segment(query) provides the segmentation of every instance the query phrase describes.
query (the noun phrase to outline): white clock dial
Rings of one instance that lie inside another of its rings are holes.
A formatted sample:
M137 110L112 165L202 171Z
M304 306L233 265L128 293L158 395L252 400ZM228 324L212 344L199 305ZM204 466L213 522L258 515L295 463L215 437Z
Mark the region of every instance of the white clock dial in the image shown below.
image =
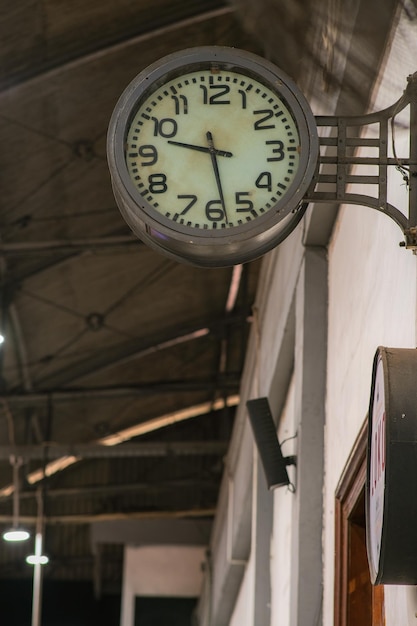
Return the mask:
M306 208L303 198L316 173L318 153L317 129L311 110L295 84L272 64L253 54L239 50L214 46L188 49L165 57L139 74L125 90L115 108L109 126L107 152L114 194L122 215L135 233L152 247L178 260L205 267L225 266L245 262L260 256L282 241L298 224Z
M179 224L201 229L232 228L255 219L271 209L288 190L297 171L299 160L300 140L296 124L284 102L270 89L252 78L236 72L216 69L191 72L171 80L149 95L141 104L131 120L127 135L126 162L131 179L143 197L161 214Z

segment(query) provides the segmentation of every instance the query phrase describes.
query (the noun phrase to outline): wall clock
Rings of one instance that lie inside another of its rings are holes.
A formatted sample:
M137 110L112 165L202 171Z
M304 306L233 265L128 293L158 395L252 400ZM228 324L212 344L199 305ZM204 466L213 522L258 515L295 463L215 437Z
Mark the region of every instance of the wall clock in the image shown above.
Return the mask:
M366 499L366 540L371 582L376 584L417 585L417 580L417 417L417 388L416 384L417 362L417 350L413 348L390 348L379 346L374 358L371 392L368 419L368 441Z
M242 50L220 47L197 47L178 52L163 58L139 74L124 91L115 108L109 125L107 149L109 166L114 194L121 213L135 234L152 247L178 260L204 267L228 266L248 261L260 256L281 242L299 222L306 208L303 197L316 172L318 153L318 138L314 117L307 102L295 84L276 67L262 58Z

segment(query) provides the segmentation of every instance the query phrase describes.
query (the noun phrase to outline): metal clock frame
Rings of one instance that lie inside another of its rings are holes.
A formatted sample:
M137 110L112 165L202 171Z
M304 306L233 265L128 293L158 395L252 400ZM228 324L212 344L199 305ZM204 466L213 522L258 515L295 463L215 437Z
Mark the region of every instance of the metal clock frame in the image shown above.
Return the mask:
M165 57L141 72L130 84L119 99L110 122L108 136L108 158L114 194L124 219L138 236L151 246L177 259L205 267L227 266L248 261L260 256L283 241L299 223L307 207L304 197L316 172L319 149L317 127L309 105L295 83L271 63L249 52L214 46L187 49ZM127 170L125 158L126 135L132 118L142 102L154 91L164 83L193 71L217 67L236 72L253 79L271 89L286 105L296 124L300 140L299 164L295 177L283 197L264 214L244 224L227 229L198 229L175 223L160 213L142 196L134 185Z

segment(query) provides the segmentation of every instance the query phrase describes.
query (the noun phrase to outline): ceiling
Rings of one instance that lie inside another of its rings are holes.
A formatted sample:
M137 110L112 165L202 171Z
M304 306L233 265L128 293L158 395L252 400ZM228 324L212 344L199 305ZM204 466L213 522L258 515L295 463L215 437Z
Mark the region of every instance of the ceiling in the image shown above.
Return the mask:
M94 567L89 525L104 520L181 517L210 519L214 513L227 444L232 428L258 276L260 260L238 268L204 269L181 265L152 251L133 236L116 207L111 188L105 150L107 126L114 106L124 88L144 67L166 54L189 46L223 44L258 51L256 43L245 33L232 7L220 1L127 0L109 1L18 0L1 17L0 72L0 186L0 233L1 329L6 339L0 349L0 524L6 529L15 510L13 468L18 476L20 517L32 531L40 509L45 513L45 549L51 561L45 571L45 580L92 580ZM28 578L33 573L24 560L29 545L13 546L0 542L0 579ZM122 536L104 547L106 556L100 575L102 589L121 590Z
M314 87L328 98L341 86L343 46L336 38L342 23L310 0L300 0L290 4L277 1L167 0L18 0L0 14L0 230L1 330L6 338L0 349L0 526L9 527L15 510L13 467L18 475L20 517L32 531L40 509L45 513L45 549L51 561L44 571L46 581L93 581L104 592L121 590L123 534L103 544L100 568L90 539L92 524L143 519L212 519L232 428L260 268L260 260L236 268L202 269L177 263L154 252L134 237L120 215L112 193L106 157L106 132L113 108L128 83L149 64L176 50L199 45L228 45L264 54L296 79L305 58L318 65L324 55L323 82ZM362 84L371 84L375 65L363 52L371 49L368 28L378 37L372 20L364 19L360 25L363 45L343 72L345 96L359 106L369 95ZM0 581L30 579L33 573L23 559L30 549L27 545L11 546L0 541ZM307 33L313 19L322 19L323 31L332 50L323 49L320 37L311 47ZM343 4L326 0L325 6L338 8L344 20ZM387 22L391 22L391 11L396 1L386 2ZM381 29L381 47L386 31Z

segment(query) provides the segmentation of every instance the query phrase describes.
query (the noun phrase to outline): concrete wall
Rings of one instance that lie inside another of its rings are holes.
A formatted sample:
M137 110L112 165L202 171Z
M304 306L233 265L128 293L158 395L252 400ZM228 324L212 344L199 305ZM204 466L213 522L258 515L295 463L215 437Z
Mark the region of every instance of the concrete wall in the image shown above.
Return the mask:
M322 223L319 207L310 208L306 219L285 242L264 258L241 394L213 536L213 590L210 621L202 619L201 626L333 626L335 537L334 530L335 491L368 410L373 356L378 346L416 347L416 256L398 245L404 235L391 219L375 210L362 206L346 206L341 209L327 250L319 233ZM281 440L298 435L283 445L284 455L296 454L298 467L289 469L296 493L278 488L269 499L264 490L264 479L248 425L245 404L248 398L268 396ZM374 95L373 110L380 110L394 103L404 91L407 75L417 71L417 39L414 26L404 13L391 46L386 49L386 61ZM416 625L417 591L413 588L387 586L385 590L386 626ZM400 173L391 167L389 201L407 213L408 194ZM396 150L401 154L408 141L408 129L397 123L395 135ZM233 517L228 516L229 486L234 482ZM235 550L244 534L244 550ZM355 189L355 193L370 193L367 189ZM203 617L209 612L202 607Z
M135 596L198 597L201 591L203 572L202 566L205 560L205 548L190 546L156 546L130 547L126 546L124 554L123 590L120 626L133 626L134 618Z
M334 504L335 490L357 434L367 414L369 402L373 356L378 346L416 348L416 256L398 245L403 236L397 225L387 217L372 209L348 206L342 209L329 249L329 297L328 372L327 376L324 517L324 624L333 624L334 536ZM404 19L399 25L398 36L393 42L375 99L374 108L380 110L395 102L405 88L407 75L416 71L417 48L415 34L408 44L407 54L404 54L405 33L410 34L410 25ZM386 626L411 623L407 617L407 589L390 586L385 588ZM401 174L392 168L390 175L390 202L407 213L408 196ZM408 130L398 126L394 135L398 154L404 154L408 141Z

